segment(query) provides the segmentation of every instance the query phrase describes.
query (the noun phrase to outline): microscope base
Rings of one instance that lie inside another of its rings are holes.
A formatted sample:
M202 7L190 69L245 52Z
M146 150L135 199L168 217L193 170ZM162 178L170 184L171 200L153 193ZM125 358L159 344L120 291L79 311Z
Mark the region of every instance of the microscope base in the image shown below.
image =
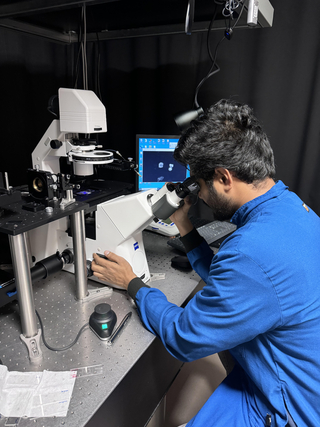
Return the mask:
M36 363L42 360L42 352L40 347L41 329L38 329L38 333L34 336L30 338L25 337L22 333L19 338L24 342L28 350L29 358L30 362L32 363Z
M102 297L107 297L105 298L111 297L112 293L113 293L113 289L107 286L102 287L97 289L90 289L88 290L88 294L83 298L80 301L84 303L90 301L95 298Z

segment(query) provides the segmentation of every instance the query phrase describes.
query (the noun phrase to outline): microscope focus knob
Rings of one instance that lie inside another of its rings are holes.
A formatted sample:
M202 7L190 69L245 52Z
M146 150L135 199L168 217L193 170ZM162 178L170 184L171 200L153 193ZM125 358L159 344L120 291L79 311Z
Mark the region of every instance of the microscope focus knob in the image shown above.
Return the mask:
M57 149L61 147L63 143L60 141L56 139L50 141L50 145L52 149Z

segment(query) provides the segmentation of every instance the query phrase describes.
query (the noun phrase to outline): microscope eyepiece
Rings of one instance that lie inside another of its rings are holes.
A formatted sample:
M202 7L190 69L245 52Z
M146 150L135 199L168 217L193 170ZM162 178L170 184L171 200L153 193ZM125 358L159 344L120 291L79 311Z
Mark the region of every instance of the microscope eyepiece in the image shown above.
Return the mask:
M196 178L193 176L188 178L184 181L183 182L178 184L175 188L176 193L180 198L184 198L191 193L196 194L199 192L200 188L199 184L196 182Z

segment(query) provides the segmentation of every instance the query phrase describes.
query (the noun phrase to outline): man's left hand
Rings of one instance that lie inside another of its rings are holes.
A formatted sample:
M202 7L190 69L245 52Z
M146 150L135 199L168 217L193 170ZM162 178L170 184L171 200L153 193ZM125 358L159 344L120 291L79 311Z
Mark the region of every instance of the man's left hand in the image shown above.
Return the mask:
M137 277L134 273L130 264L122 257L115 254L111 252L105 251L104 254L107 259L101 258L98 254L93 254L93 260L91 266L92 271L94 272L94 276L101 280L127 289L128 286L131 280Z

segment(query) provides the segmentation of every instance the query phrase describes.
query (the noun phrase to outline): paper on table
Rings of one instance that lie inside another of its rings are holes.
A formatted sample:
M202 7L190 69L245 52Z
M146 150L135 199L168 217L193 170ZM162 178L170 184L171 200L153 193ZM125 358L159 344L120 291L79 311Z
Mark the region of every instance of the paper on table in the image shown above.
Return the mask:
M39 417L66 416L71 398L76 377L76 372L72 372L68 371L64 372L49 371L37 372L9 372L6 366L0 365L0 414L7 417Z

